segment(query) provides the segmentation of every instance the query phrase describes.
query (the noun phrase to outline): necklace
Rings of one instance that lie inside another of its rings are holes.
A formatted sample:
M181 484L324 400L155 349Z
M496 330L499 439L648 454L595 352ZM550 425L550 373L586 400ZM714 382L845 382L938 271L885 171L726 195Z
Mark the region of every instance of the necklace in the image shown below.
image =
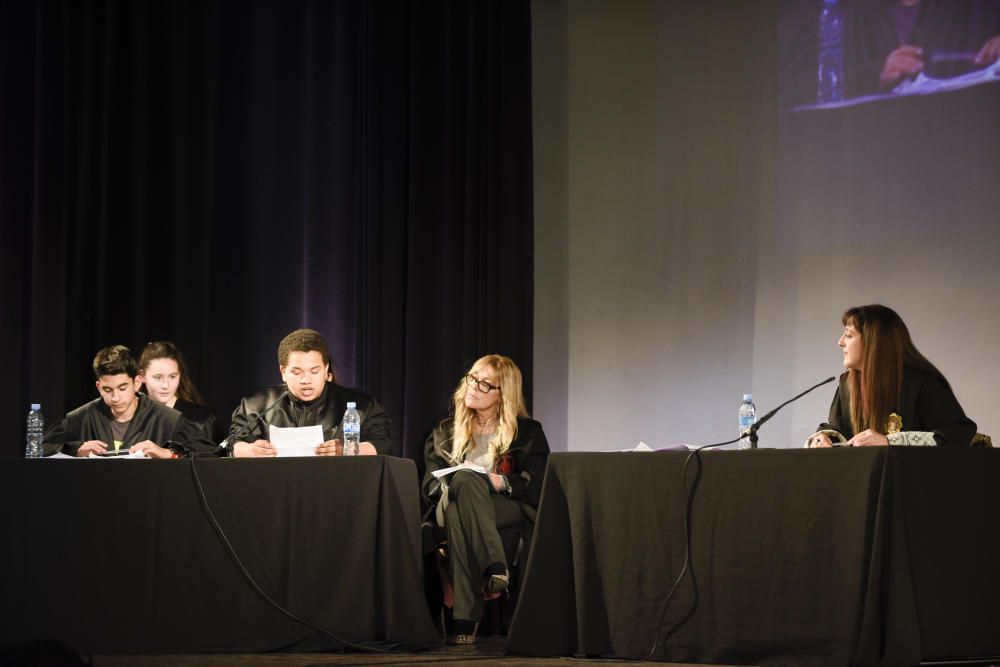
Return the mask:
M483 431L486 431L496 426L498 422L498 416L494 416L490 418L482 420L476 415L475 420L476 428Z

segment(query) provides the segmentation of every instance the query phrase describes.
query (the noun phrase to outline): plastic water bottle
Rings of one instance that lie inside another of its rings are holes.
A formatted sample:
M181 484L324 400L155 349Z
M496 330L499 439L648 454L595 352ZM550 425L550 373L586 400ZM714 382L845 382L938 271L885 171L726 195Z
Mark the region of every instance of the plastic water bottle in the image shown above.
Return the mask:
M837 0L824 0L819 19L819 43L817 80L818 84L817 95L817 103L822 104L840 103L843 99L844 89L843 73L844 69L843 44L843 15Z
M739 433L741 437L739 444L739 449L747 449L751 448L751 443L750 439L746 434L750 427L756 423L756 411L751 394L744 394L739 410Z
M26 458L43 458L43 445L42 447L44 428L44 418L40 408L40 404L31 404L31 409L27 416L26 443L26 447L25 454Z
M348 402L346 410L342 421L344 438L343 451L343 455L348 456L353 456L358 455L359 449L361 426L360 414L356 408L356 402Z

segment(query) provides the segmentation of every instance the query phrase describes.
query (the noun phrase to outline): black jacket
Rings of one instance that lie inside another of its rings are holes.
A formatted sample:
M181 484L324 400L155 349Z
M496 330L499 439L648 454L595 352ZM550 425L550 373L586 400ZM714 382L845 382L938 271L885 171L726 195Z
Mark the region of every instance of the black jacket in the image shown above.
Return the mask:
M977 428L976 424L967 417L950 388L937 376L927 371L905 366L898 407L892 411L902 417L902 431L933 432L936 443L940 446L954 445L968 446ZM850 418L850 388L848 382L849 373L844 373L840 378L839 385L830 408L829 423L820 425L820 429L834 429L849 439L855 435Z
M533 509L538 507L549 451L549 447L540 422L530 418L518 418L517 433L508 450L495 462L492 472L505 474L511 489L510 496L528 510L528 517L533 516ZM431 506L436 505L441 493L439 480L431 475L433 471L454 465L446 455L452 449L454 420L450 418L441 422L426 440L424 456L426 469L422 486L424 497Z
M361 441L371 442L379 454L391 454L393 450L391 438L391 422L387 413L371 396L355 389L347 388L328 381L321 397L307 403L294 398L288 391L285 385L273 386L243 399L233 413L229 442L243 441L248 442L258 439L267 439L268 427L273 424L278 427L296 427L322 425L324 440L343 439L343 433L341 424L347 402L354 401L361 417Z
M159 403L140 393L137 397L138 405L127 429L123 446L127 448L142 441L149 440L162 447L169 447L181 453L214 453L217 447L205 435L200 426L184 418L180 412ZM100 397L77 408L46 430L44 437L45 454L50 455L60 451L75 456L81 444L91 440L99 440L112 448L113 440L110 410Z
M202 429L206 438L215 443L219 443L225 437L217 421L213 410L203 405L191 402L178 398L175 402L174 409L178 411L188 420L199 425Z

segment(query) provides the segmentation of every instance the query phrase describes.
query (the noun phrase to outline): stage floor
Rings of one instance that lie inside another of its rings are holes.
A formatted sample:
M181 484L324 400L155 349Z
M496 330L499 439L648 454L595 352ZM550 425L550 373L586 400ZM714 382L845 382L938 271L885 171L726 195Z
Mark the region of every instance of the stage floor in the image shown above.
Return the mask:
M359 653L341 654L318 653L302 654L215 654L151 656L123 655L93 656L94 667L235 667L239 666L266 667L315 667L357 665L414 665L448 663L504 666L508 667L568 665L580 664L609 665L635 665L637 661L620 661L597 659L569 658L529 658L503 655L504 638L480 638L476 645L459 647L445 647L437 650L419 653L364 654ZM668 666L685 667L696 667L686 663L654 663ZM700 663L697 667L713 667Z

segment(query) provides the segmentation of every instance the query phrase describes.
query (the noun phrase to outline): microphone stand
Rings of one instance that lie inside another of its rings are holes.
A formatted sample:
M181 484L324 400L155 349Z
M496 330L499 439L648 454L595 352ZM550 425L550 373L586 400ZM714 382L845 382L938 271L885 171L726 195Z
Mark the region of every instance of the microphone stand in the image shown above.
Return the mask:
M781 404L753 424L745 433L749 436L751 449L757 449L758 438L757 433L760 427L770 419L785 406L795 401L816 389L835 380L837 376L833 376L820 382Z
M277 399L256 415L251 426L247 428L238 436L233 432L227 437L219 447L219 452L229 452L232 456L232 451L237 437L242 438L246 438L255 432L262 422L264 416L288 396L289 392L287 388L278 396Z

